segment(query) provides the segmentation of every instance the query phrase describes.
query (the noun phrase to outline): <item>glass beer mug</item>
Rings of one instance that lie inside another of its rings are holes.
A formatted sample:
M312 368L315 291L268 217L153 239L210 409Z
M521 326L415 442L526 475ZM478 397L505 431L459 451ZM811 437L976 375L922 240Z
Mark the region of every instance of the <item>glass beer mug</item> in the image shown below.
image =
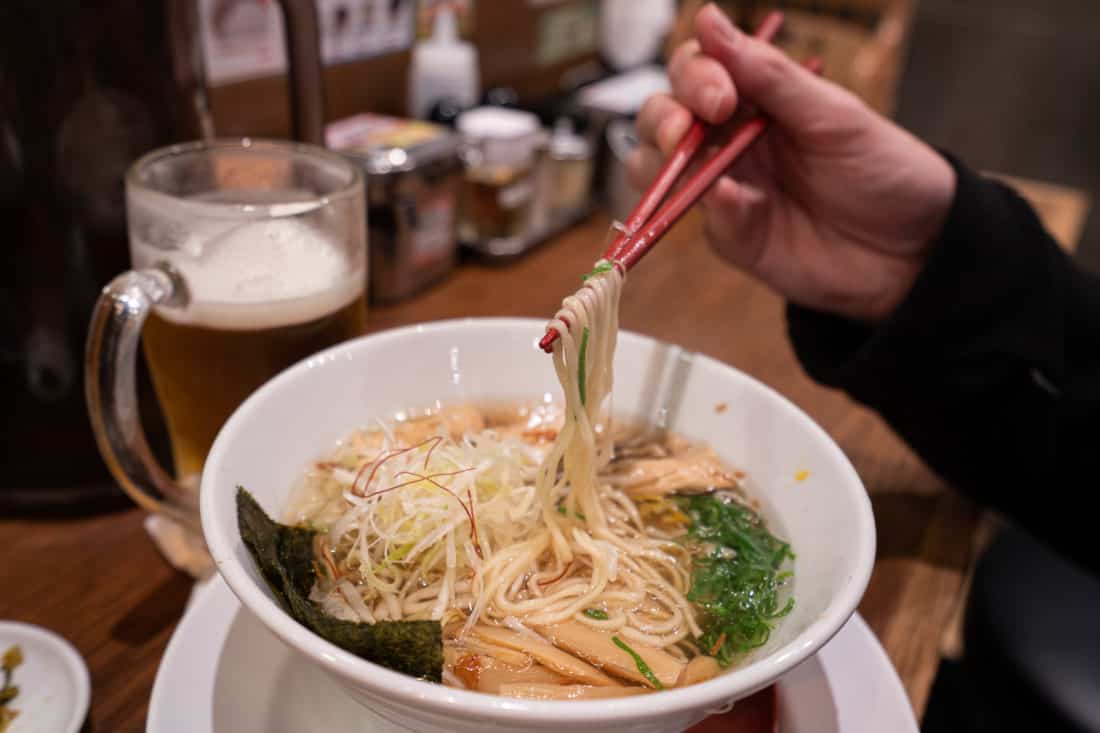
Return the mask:
M252 391L284 368L328 346L361 334L365 323L366 239L363 181L357 169L341 157L310 145L247 140L186 143L155 151L136 161L125 178L131 270L116 277L102 292L93 314L87 345L85 371L87 404L99 449L114 477L138 504L197 529L198 482L205 458L222 424ZM154 460L138 419L135 370L138 341L143 340L146 359L169 432L175 467L171 476Z

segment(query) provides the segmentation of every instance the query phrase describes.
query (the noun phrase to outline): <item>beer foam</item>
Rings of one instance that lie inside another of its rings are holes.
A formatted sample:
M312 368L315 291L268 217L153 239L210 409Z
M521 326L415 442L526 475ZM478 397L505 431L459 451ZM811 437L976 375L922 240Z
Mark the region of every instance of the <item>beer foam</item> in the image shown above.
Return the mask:
M272 328L314 320L341 308L360 294L366 285L362 263L350 264L344 248L313 226L291 218L239 222L198 222L188 228L171 251L135 241L133 254L136 267L146 267L165 260L174 266L186 282L191 300L187 308L158 308L158 314L171 321L231 330Z

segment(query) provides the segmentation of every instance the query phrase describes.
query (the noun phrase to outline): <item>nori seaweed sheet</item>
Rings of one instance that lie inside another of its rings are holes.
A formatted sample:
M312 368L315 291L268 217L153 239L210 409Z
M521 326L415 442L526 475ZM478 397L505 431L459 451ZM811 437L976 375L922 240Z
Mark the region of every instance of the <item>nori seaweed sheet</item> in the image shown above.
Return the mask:
M346 621L330 616L308 598L315 579L313 556L314 530L280 524L269 518L249 492L239 486L236 497L240 535L265 580L286 611L300 623L327 640L364 659L400 672L431 681L440 682L443 662L442 630L439 621L381 621L373 624Z

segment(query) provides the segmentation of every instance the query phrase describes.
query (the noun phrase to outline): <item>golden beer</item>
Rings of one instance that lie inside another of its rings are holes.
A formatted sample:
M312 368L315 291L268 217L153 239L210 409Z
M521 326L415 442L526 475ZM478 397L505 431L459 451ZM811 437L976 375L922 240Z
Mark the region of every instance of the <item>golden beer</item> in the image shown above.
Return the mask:
M360 170L345 158L313 145L246 138L184 143L152 151L131 165L126 177L126 211L132 269L113 278L99 295L89 326L85 363L85 391L91 428L105 462L122 489L140 505L197 533L199 478L208 452L225 421L256 388L290 365L328 347L363 333L366 314L367 252L364 185ZM175 481L154 460L143 434L134 374L140 338L174 451Z
M274 327L237 330L174 322L154 312L149 318L144 329L144 348L158 398L169 429L177 478L182 480L200 474L206 456L220 428L236 408L259 386L288 366L322 349L361 334L365 323L365 298L361 292L354 300L319 318Z
M180 251L161 254L187 284L188 301L185 307L157 307L149 316L142 332L146 357L171 440L177 479L184 483L196 480L220 427L251 392L290 365L318 351L363 333L365 322L365 272L348 260L346 245L316 227L293 219L194 224ZM153 259L152 244L137 240L132 243L137 259Z

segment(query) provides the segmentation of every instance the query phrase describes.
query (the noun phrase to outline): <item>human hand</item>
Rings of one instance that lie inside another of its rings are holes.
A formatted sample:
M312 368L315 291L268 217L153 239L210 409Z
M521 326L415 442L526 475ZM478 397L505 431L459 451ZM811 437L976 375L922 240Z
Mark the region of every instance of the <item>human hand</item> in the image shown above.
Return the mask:
M693 113L710 124L727 122L741 102L750 102L773 121L767 132L703 198L706 237L717 251L734 264L750 272L796 303L872 323L887 317L909 292L943 223L955 193L955 173L947 162L926 144L878 114L849 92L808 72L776 48L736 30L720 9L708 4L695 17L696 40L684 43L668 64L673 95L657 95L648 100L636 120L642 143L630 162L632 181L644 189L690 126Z

